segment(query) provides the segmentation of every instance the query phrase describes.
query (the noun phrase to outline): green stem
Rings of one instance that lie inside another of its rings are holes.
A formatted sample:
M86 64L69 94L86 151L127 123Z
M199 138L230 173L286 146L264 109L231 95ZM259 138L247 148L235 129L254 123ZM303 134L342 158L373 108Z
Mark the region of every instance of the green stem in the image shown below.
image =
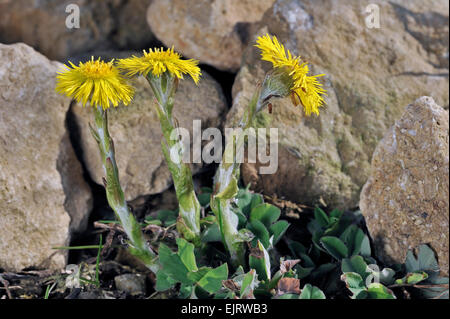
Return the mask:
M200 205L195 192L192 177L192 173L189 165L183 162L184 152L182 141L178 136L172 138L171 134L178 128L173 124L172 112L174 101L174 96L177 88L178 80L165 73L158 77L149 75L147 79L157 100L156 109L164 139L162 142L162 150L173 179L177 197L179 204L179 217L177 221L177 229L184 238L192 242L196 245L200 245ZM177 153L179 160L177 163L171 159L171 154Z
M107 111L100 106L93 107L95 119L95 129L91 127L91 132L99 147L105 176L104 181L108 203L115 213L129 239L129 249L131 253L141 259L149 269L156 273L158 266L156 262L156 255L148 245L142 232L139 224L129 209L119 182L119 175L115 157L114 144L108 130Z
M232 264L236 266L245 264L245 249L244 242L246 237L238 231L238 217L234 212L232 206L238 191L238 184L240 172L240 164L237 159L238 150L242 147L245 142L246 131L251 125L253 119L259 108L261 91L259 87L251 100L239 125L243 130L238 136L234 136L231 140L227 142L221 162L215 176L214 183L214 192L211 198L211 207L217 219L224 244L230 255Z
M285 69L269 71L266 75L262 85L258 86L246 109L243 117L238 126L244 130L236 137L234 136L226 145L222 160L216 173L214 181L214 192L211 198L211 207L217 218L224 244L230 254L233 265L236 266L245 264L244 256L245 252L244 242L248 240L248 236L238 230L238 218L233 210L233 203L238 191L238 183L240 171L240 164L235 156L244 144L247 131L251 126L255 115L267 105L272 97L286 97L290 94L293 84L293 80L290 75L290 71Z

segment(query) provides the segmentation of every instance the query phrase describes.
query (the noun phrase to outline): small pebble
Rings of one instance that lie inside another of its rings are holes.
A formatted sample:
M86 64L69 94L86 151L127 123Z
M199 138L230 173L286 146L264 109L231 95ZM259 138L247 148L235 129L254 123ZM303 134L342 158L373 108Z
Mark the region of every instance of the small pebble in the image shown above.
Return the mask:
M127 294L134 295L145 294L146 290L146 283L145 276L138 274L125 274L114 277L115 285L117 289L126 292Z

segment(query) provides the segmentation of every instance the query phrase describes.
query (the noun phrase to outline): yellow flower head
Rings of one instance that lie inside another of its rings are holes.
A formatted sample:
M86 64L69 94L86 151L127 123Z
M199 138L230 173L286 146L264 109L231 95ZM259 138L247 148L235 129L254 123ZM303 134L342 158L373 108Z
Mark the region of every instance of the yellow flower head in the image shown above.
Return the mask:
M80 62L78 66L69 61L70 66L65 65L66 69L58 73L57 78L56 91L69 97L73 98L84 105L89 101L92 106L96 107L100 105L105 109L109 108L111 102L115 108L121 101L127 106L134 95L134 90L121 75L118 69L113 65L113 61L108 62L104 62L99 59L95 61L92 56L91 60L84 63Z
M323 76L324 74L308 76L309 69L307 64L305 62L301 62L300 57L293 56L289 50L285 50L284 46L280 44L275 36L272 38L267 34L261 37L258 37L256 46L262 51L261 56L262 60L268 61L272 63L274 68L286 69L288 72L294 83L291 89L291 94L294 104L298 105L297 98L304 108L305 113L308 117L312 112L319 116L319 107L323 106L324 101L321 95L326 94L326 90L323 89L321 83L317 81L317 77Z
M140 57L132 56L131 58L121 59L117 64L120 69L125 70L128 76L133 76L137 74L147 76L150 71L153 75L158 77L166 71L168 71L171 75L183 80L183 74L189 74L197 85L201 74L200 68L198 66L198 61L193 59L185 60L181 59L180 53L174 52L174 48L168 49L165 52L163 48L159 49L150 49L149 52L143 51L144 55Z

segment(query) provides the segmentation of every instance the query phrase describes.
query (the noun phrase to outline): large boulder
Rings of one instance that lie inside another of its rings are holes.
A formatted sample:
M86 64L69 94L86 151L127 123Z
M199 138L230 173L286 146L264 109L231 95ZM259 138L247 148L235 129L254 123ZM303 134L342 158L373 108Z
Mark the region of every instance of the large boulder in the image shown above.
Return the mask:
M449 113L433 101L432 97L422 97L406 107L404 114L390 129L379 143L373 155L372 161L371 174L361 193L360 208L365 217L368 228L373 239L377 255L386 262L403 262L408 249L412 249L421 244L429 244L437 253L442 271L448 275L449 257Z
M156 100L147 81L142 77L137 77L135 81L136 93L132 102L127 106L123 106L108 109L108 120L110 133L114 141L121 185L123 189L127 200L132 200L141 195L155 194L164 191L172 185L172 179L161 150L161 144L162 134L159 121L156 114L155 106ZM173 116L178 122L180 127L188 129L192 140L193 120L201 120L202 128L213 127L220 127L227 109L224 97L220 86L204 71L198 86L190 79L181 80L175 98ZM80 142L85 164L93 180L98 184L102 184L103 170L98 147L90 132L89 123L93 121L93 114L89 107L74 105L72 111L78 127L79 135L78 141ZM192 168L194 173L199 171L201 165L197 165Z
M58 269L65 265L67 254L63 251L54 250L53 247L67 245L70 239L70 230L81 231L86 225L86 218L92 207L92 195L89 187L82 177L82 168L76 157L66 131L65 124L66 113L69 108L70 100L54 93L56 72L61 64L49 60L25 44L6 45L0 44L0 131L0 268L12 271L18 271L27 267Z
M424 7L421 1L376 1L380 10L381 28L368 28L365 20L368 15L364 2L347 0L337 1L327 0L319 1L277 0L273 7L267 11L262 20L259 36L267 32L276 36L293 54L302 56L312 67L311 74L327 74L320 78L328 92L326 103L319 116L305 117L300 109L293 106L289 98L273 100L273 111L268 125L261 121L261 125L279 128L279 169L274 175L258 175L259 164L243 164L242 169L243 180L247 184L251 182L254 189L311 205L320 203L343 209L357 207L360 191L370 174L370 160L375 147L386 131L402 113L405 105L423 95L432 95L439 104L448 108L448 4L444 1L431 1ZM244 54L242 67L237 76L233 89L233 107L228 116L228 126L235 124L241 116L258 82L271 67L270 63L260 61L260 51L252 45Z
M184 0L154 0L148 10L147 20L156 37L167 46L173 46L185 55L192 58L198 59L203 63L209 64L219 69L235 71L240 67L242 53L251 38L252 25L261 19L265 11L271 7L275 0Z
M0 4L0 42L7 43L24 42L31 46L51 59L63 60L67 57L94 50L111 49L144 49L154 38L146 21L146 10L152 0L106 0L100 1L78 0L46 1L12 0L2 0ZM72 10L68 5L77 5L80 13L80 28L71 28L66 27L66 19L72 22L71 16Z

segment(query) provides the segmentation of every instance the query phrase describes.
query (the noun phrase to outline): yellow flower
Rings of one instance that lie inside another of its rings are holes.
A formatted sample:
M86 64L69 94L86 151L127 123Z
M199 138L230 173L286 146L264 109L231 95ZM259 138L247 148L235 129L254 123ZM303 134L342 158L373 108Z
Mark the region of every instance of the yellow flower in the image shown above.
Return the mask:
M175 53L173 48L169 49L165 52L163 48L159 49L155 49L150 49L149 52L143 51L144 55L141 57L132 56L131 58L122 59L116 64L120 69L125 70L128 76L133 76L137 74L147 76L150 71L153 75L158 77L162 74L167 71L173 76L175 76L180 79L183 79L183 74L189 74L197 85L201 72L198 66L198 61L193 59L187 60L182 60L181 55L176 52Z
M267 34L261 37L258 37L256 46L261 50L261 59L272 63L274 68L285 68L288 72L294 83L291 89L291 96L295 105L299 102L303 105L305 113L308 117L312 112L319 116L319 107L323 106L324 101L322 95L327 93L323 88L321 83L317 81L317 77L323 76L324 74L308 76L309 69L307 64L301 61L300 57L293 56L289 50L285 50L284 46L280 44L275 36L272 38Z
M65 65L66 69L58 73L57 78L56 91L69 97L73 98L84 105L88 102L95 107L101 105L103 109L109 108L111 102L115 108L121 101L127 106L132 98L135 90L130 86L120 73L118 69L113 65L113 60L109 62L104 62L99 59L95 61L92 56L91 60L84 63L80 62L78 66L69 61L70 66Z

